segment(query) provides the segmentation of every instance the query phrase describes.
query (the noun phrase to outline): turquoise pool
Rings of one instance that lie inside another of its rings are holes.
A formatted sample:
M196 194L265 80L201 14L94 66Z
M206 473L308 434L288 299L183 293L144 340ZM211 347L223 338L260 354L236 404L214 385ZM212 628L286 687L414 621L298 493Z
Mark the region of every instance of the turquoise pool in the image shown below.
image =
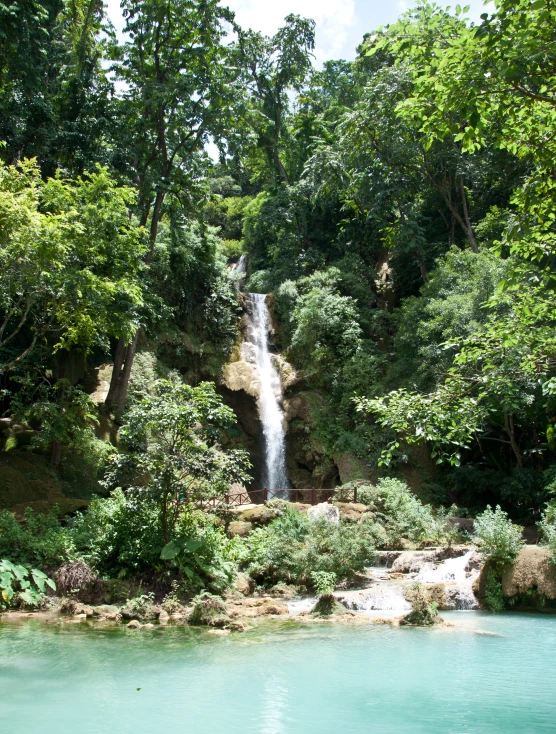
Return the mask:
M387 626L344 627L331 625L304 627L293 624L267 625L243 634L215 637L187 629L131 630L91 630L80 626L46 627L32 621L17 625L0 624L0 720L5 734L145 734L192 734L214 732L276 734L365 732L369 733L520 732L556 732L556 617L509 614L495 616L478 612L458 612L442 615L458 626L434 630L391 628Z

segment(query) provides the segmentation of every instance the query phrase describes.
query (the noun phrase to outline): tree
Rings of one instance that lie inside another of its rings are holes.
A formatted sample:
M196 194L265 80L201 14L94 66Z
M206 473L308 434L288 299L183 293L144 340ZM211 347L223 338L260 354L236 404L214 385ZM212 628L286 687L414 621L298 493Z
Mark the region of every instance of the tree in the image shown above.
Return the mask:
M300 91L312 67L310 54L314 48L314 21L291 14L285 18L285 25L271 38L254 31L239 31L236 47L238 64L242 72L242 81L250 98L244 119L257 136L257 146L265 153L268 165L280 181L289 184L290 178L283 160L282 141L288 134L286 122L289 105L288 94L292 91Z
M234 21L231 12L219 6L218 0L175 0L162 4L156 0L125 0L126 31L130 39L117 52L116 70L118 77L127 86L121 101L121 139L117 158L138 191L137 207L140 224L149 230L150 248L147 261L151 259L167 197L180 207L186 208L198 177L197 156L202 152L210 134L218 136L222 133L234 97L236 72L230 63L229 51L222 41L227 31L226 24ZM107 403L123 410L129 378L137 344L137 332L132 338L123 337L118 341L114 361L114 368Z
M123 451L115 458L107 480L112 487L119 486L138 496L152 497L159 506L161 527L165 543L169 543L184 503L190 503L215 495L224 495L232 483L248 481L248 454L240 450L223 450L221 444L222 432L233 425L236 419L232 410L224 405L221 398L216 393L213 384L204 382L195 387L161 380L156 384L154 394L146 398L127 412L120 433Z
M137 311L143 303L142 264L141 257L146 248L142 230L129 221L129 207L135 199L132 189L116 186L106 169L98 168L95 172L74 180L58 176L43 184L36 161L24 161L18 166L1 166L0 174L0 373L10 372L20 365L39 343L47 344L54 351L76 348L85 352L95 345L105 344L109 337L125 337L135 330Z

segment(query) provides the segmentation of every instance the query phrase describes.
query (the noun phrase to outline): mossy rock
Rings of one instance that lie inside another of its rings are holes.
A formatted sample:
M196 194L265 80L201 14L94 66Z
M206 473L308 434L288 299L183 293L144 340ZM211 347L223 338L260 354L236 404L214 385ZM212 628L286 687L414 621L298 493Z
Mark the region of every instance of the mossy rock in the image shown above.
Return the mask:
M332 594L324 594L319 597L317 602L311 611L311 615L315 616L324 617L335 615L343 615L348 613L348 611L344 605Z
M221 598L206 592L197 597L194 601L194 606L188 618L189 625L202 626L223 627L230 623L231 619L228 614L227 608L224 602Z
M252 523L256 525L266 525L281 514L280 510L274 507L270 507L266 505L259 505L250 509L246 510L239 516L238 521Z

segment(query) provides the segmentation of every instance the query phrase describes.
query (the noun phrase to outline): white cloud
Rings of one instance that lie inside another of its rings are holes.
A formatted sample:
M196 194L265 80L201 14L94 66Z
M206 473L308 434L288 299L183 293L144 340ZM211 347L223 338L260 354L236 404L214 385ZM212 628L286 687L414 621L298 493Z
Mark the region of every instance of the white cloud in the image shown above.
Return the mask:
M240 26L259 31L267 35L273 35L283 23L285 16L291 13L314 19L317 23L315 56L318 62L340 56L347 39L349 31L355 21L355 0L279 0L275 2L256 0L228 0L227 4L236 14L236 19Z

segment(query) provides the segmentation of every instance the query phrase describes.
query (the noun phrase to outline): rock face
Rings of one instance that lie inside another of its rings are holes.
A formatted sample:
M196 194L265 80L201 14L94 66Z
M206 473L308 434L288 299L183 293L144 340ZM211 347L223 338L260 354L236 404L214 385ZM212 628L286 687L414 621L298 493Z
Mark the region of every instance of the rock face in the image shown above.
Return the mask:
M337 525L340 521L340 512L337 506L326 503L320 503L309 509L307 513L308 516L311 521L316 522L320 520L326 520L326 521Z
M524 546L513 566L504 573L502 579L503 594L508 597L536 588L539 593L550 599L556 599L556 566L551 559L551 554L548 549L535 546Z

